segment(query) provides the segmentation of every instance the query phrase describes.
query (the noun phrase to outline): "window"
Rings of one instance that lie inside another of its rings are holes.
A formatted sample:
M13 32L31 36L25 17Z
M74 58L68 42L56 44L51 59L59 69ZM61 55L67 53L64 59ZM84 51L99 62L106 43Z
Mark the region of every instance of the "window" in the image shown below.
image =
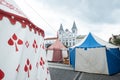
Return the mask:
M73 39L73 42L75 42L75 39Z
M71 47L71 42L69 44Z
M73 45L75 45L75 42L73 42Z
M66 42L66 46L68 46L68 42Z

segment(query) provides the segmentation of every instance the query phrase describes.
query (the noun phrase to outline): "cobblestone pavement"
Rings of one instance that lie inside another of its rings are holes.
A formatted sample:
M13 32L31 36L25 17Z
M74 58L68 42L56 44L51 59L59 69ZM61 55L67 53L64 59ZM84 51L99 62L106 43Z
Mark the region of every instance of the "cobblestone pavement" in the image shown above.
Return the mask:
M85 73L81 73L81 75L80 75L78 80L120 80L120 73L118 74L113 75L111 76L105 75L95 74Z
M97 74L87 73L74 71L73 68L68 65L57 64L53 64L51 63L50 62L49 67L51 78L51 80L120 80L120 73L110 76L106 75Z
M49 71L50 69L51 80L75 80L76 76L77 76L78 72L74 72L73 70L69 70L56 68L50 68Z

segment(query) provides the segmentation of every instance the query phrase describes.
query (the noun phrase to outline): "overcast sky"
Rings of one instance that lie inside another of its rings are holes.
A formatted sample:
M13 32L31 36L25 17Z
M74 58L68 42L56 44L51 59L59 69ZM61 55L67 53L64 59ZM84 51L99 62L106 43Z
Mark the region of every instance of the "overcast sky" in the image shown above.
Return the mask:
M67 27L68 30L69 28L70 32L73 25L74 20L78 29L78 35L86 35L90 32L91 32L97 36L98 36L103 39L103 40L108 41L108 38L112 36L112 34L120 34L120 0L20 0L22 1L16 0L16 1L21 8L25 13L34 23L45 31L45 37L53 37L57 35L57 32L60 26L60 24L63 24L64 31Z

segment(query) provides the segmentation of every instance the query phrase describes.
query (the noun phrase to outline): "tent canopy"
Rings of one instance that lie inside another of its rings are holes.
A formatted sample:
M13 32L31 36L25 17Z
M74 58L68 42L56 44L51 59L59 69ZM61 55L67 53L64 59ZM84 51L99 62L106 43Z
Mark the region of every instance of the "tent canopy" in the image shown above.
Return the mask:
M91 33L89 33L89 34L84 42L79 46L77 47L82 48L88 48L99 47L103 47L103 45L99 44L93 37Z
M57 39L52 45L48 47L49 50L56 49L62 49L60 50L64 49L68 49Z

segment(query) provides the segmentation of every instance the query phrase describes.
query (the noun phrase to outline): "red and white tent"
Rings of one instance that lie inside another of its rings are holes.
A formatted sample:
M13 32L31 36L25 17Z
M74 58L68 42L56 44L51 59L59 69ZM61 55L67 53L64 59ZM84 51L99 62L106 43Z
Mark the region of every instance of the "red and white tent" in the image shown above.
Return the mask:
M50 75L47 63L44 46L44 31L38 27L29 20L25 16L18 8L14 1L12 0L0 0L0 80L38 80L50 80Z
M67 48L57 39L52 45L48 47L47 52L47 59L48 61L52 61L56 62L63 61L63 57L64 58L68 57Z

